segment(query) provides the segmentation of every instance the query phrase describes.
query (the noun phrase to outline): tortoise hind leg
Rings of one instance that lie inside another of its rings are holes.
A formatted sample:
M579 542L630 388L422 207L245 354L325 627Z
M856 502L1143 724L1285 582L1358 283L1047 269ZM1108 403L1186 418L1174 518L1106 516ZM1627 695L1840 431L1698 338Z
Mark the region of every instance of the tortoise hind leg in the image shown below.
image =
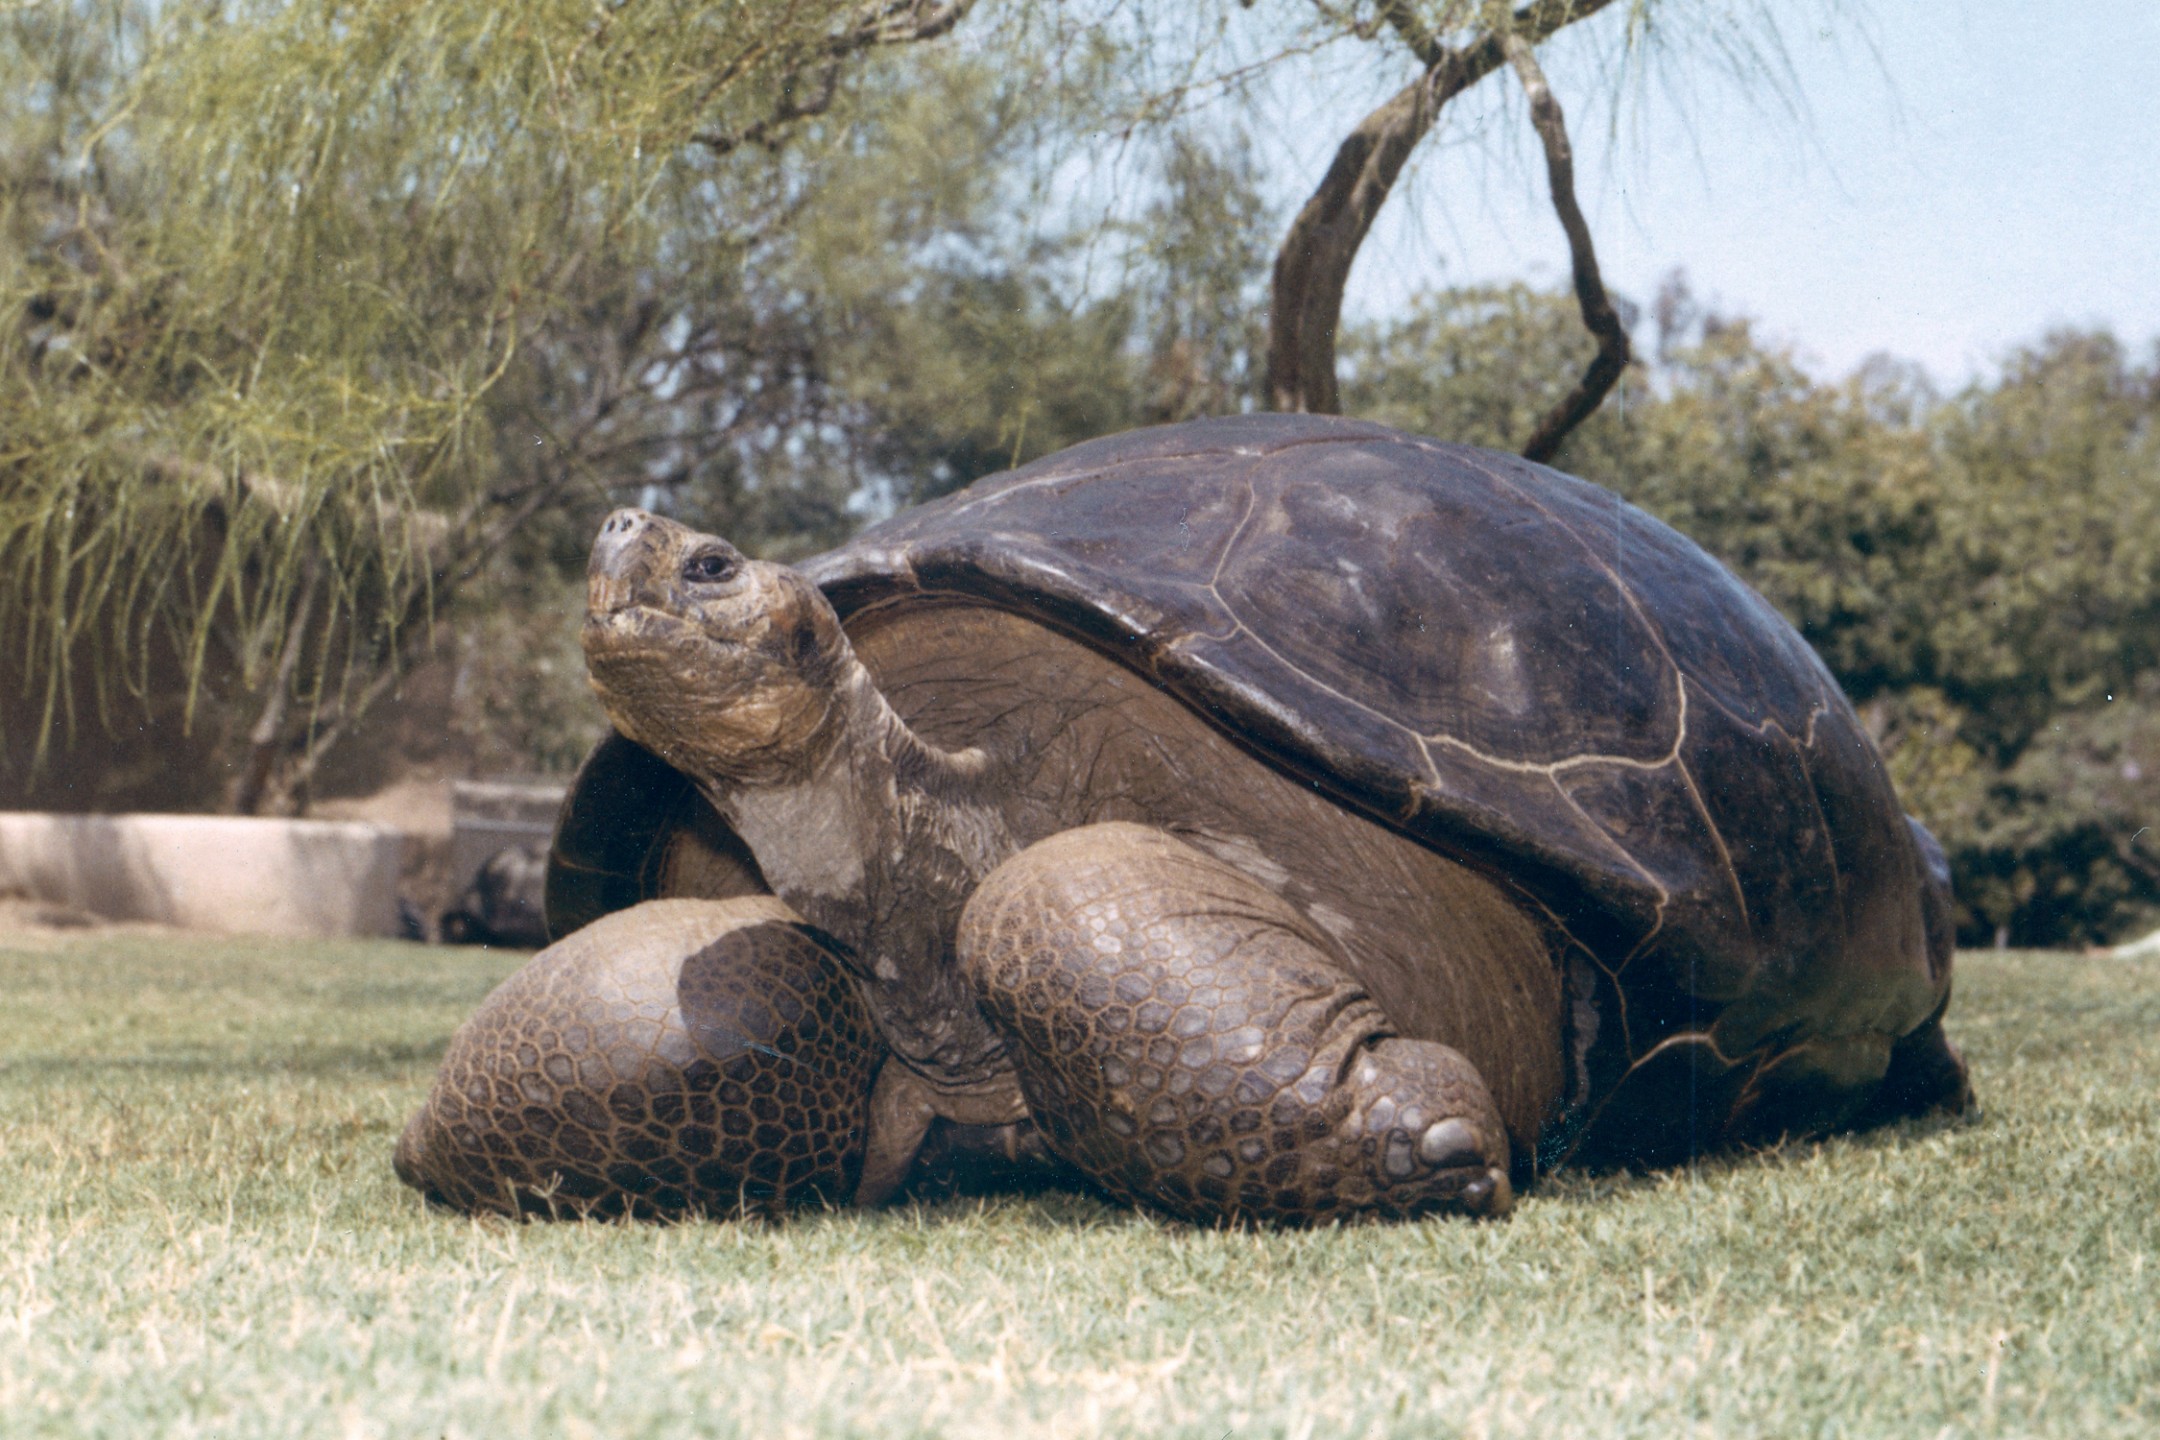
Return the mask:
M1927 1020L1895 1042L1871 1033L1837 1037L1816 1037L1770 1057L1756 1067L1733 1106L1722 1139L1765 1145L1790 1135L1819 1135L1842 1129L1861 1130L1938 1111L1961 1113L1973 1100L1965 1063L1942 1029L1942 1007Z
M1443 1210L1498 1214L1510 1205L1507 1135L1483 1080L1464 1056L1442 1044L1393 1036L1386 1018L1287 903L1243 873L1153 828L1102 823L1062 833L1023 851L986 878L961 917L958 954L986 1010L1010 1039L1026 1100L1054 1152L1112 1193L1203 1222L1247 1218L1286 1223Z
M1974 1098L1965 1061L1945 1032L1942 1022L1948 999L1926 1022L1893 1044L1886 1073L1876 1093L1856 1119L1856 1128L1868 1128L1901 1119L1938 1112L1961 1115L1972 1106Z
M606 916L543 951L495 990L453 1037L431 1094L398 1141L394 1164L401 1179L437 1203L468 1212L563 1214L668 1214L774 1208L808 1199L847 1200L861 1165L871 1082L885 1053L859 995L821 939L775 898L656 900Z

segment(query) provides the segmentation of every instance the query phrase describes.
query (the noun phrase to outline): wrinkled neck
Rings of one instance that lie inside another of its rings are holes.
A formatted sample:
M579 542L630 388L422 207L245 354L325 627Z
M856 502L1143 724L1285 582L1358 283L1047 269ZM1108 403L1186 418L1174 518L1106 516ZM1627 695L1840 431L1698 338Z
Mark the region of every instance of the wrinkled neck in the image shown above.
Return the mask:
M890 1044L926 1075L957 1081L982 1073L1002 1050L956 970L952 945L961 909L981 879L1018 848L988 784L989 760L979 751L946 752L917 736L892 709L862 666L850 656L839 679L829 737L802 772L783 781L710 786L713 801L751 850L773 891L812 924L845 943Z

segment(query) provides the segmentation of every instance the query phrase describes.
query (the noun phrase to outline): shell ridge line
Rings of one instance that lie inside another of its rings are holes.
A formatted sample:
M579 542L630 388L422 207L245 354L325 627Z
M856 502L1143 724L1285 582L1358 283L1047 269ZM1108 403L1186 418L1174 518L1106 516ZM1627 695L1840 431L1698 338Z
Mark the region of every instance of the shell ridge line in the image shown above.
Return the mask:
M1716 821L1709 811L1697 782L1684 758L1675 754L1676 771L1681 777L1691 800L1715 844L1725 876L1731 888L1744 925L1751 933L1753 929L1752 918L1737 875L1737 869L1728 845ZM1686 681L1683 677L1682 698L1686 699Z
M1631 1061L1628 1067L1616 1081L1597 1097L1595 1105L1585 1111L1575 1125L1570 1145L1553 1161L1553 1168L1558 1169L1568 1164L1580 1148L1583 1140L1593 1132L1598 1122L1620 1092L1622 1082L1634 1071L1636 1062ZM1626 990L1614 977L1613 991L1621 1008L1619 1020L1623 1053L1632 1053L1632 1039L1626 1019Z
M1633 1060L1607 1090L1595 1109L1585 1116L1576 1132L1577 1142L1556 1163L1565 1164L1579 1147L1581 1138L1592 1133L1598 1121L1622 1091L1626 1081L1651 1059L1669 1047L1683 1042L1694 1041L1704 1044L1715 1057L1729 1067L1738 1063L1723 1054L1708 1032L1684 1031L1666 1037L1641 1056ZM1625 988L1616 984L1615 991L1621 998L1624 1006ZM1627 1044L1626 1028L1623 1023L1623 1040Z
M1790 1045L1773 1053L1767 1049L1758 1053L1755 1063L1750 1069L1746 1080L1734 1098L1729 1110L1729 1116L1737 1116L1745 1113L1750 1103L1761 1095L1760 1083L1766 1071L1770 1070L1780 1060L1798 1050L1800 1045Z
M1235 546L1258 508L1257 489L1247 482L1248 506L1218 562L1217 571L1208 588L1222 606L1223 613L1235 623L1228 635L1206 637L1224 644L1243 634L1289 671L1322 692L1419 740L1421 750L1427 740L1449 745L1492 768L1520 773L1534 773L1548 776L1578 764L1606 763L1653 770L1672 762L1685 733L1685 688L1680 683L1680 671L1665 647L1661 636L1653 633L1652 639L1673 669L1679 701L1679 731L1664 757L1648 761L1622 756L1582 755L1544 764L1504 760L1487 754L1469 743L1439 732L1427 737L1405 723L1365 702L1353 698L1310 675L1270 645L1246 624L1216 587L1222 568L1232 556ZM1631 593L1614 581L1632 608L1639 610ZM1560 523L1548 510L1532 501L1532 505L1556 524ZM1570 528L1567 533L1581 543Z
M1754 723L1735 715L1712 691L1704 689L1704 698L1739 729L1767 743L1782 740L1787 747L1793 749L1809 782L1807 788L1808 798L1827 846L1831 877L1841 919L1849 929L1850 917L1842 870L1838 863L1835 837L1816 789L1807 753L1813 750L1815 721L1830 710L1827 703L1821 703L1810 711L1805 729L1806 740L1797 737L1772 715ZM1711 829L1724 850L1723 838L1713 822ZM1724 851L1729 864L1729 851Z
M1425 737L1415 736L1419 753L1426 767L1429 785L1432 791L1437 793L1443 789L1445 783Z
M1111 462L1075 470L1061 470L1005 486L990 492L963 500L944 513L945 518L957 517L997 503L1009 497L1041 488L1097 478L1114 470L1136 464L1137 460ZM1171 460L1191 458L1188 454L1179 456L1149 457Z
M1610 580L1628 608L1641 624L1658 651L1676 672L1680 667L1668 644L1661 627L1655 624L1623 577L1600 557L1596 549L1576 528L1518 482L1494 469L1473 455L1465 455L1466 462L1545 517L1576 544L1589 559L1590 563ZM1612 498L1624 508L1627 503L1616 495Z
M1643 879L1657 895L1652 933L1662 928L1664 912L1670 898L1670 891L1664 882L1605 830L1580 804L1554 775L1546 775L1547 781L1566 806L1577 816L1602 845L1618 855L1626 865Z
M1688 736L1690 717L1686 676L1675 667L1677 686L1677 731L1669 761L1686 778L1687 773L1681 751ZM1651 928L1620 962L1616 976L1627 969L1663 931L1671 898L1669 890L1660 882L1652 881L1659 893Z
M1666 753L1653 759L1588 752L1544 763L1507 760L1489 754L1454 736L1439 732L1420 738L1458 750L1490 768L1507 772L1555 777L1563 772L1584 766L1601 765L1651 772L1676 764L1687 733L1687 676L1675 665L1673 672L1675 681L1677 726L1674 738Z
M1829 870L1840 919L1841 938L1852 934L1852 917L1834 830L1823 807L1808 753L1804 751L1797 756L1808 779L1807 793L1826 846Z
M1744 1057L1737 1058L1726 1054L1719 1045L1712 1030L1688 1030L1677 1032L1662 1039L1631 1064L1626 1074L1631 1074L1667 1049L1686 1043L1697 1043L1707 1048L1716 1059L1726 1066L1736 1066L1743 1062Z
M1400 444L1399 436L1383 430L1373 433L1361 433L1362 427L1372 423L1351 420L1340 433L1288 438L1269 447L1240 448L1234 453L1247 454L1260 458L1275 456L1296 449L1318 445L1341 444Z
M1608 972L1615 980L1643 955L1648 953L1654 942L1662 935L1666 916L1665 907L1661 904L1655 913L1653 925Z
M1684 737L1685 711L1685 672L1673 654L1661 628L1654 623L1631 588L1618 573L1599 556L1595 547L1571 524L1518 482L1469 454L1465 454L1464 461L1539 514L1576 544L1596 570L1606 576L1675 676L1678 699L1681 705L1680 726ZM1580 757L1590 763L1630 763L1652 770L1678 757L1678 737L1664 760L1648 763L1625 760L1620 757L1592 756ZM1556 768L1575 763L1572 759L1554 763Z
M1168 465L1205 456L1243 456L1256 458L1276 452L1237 444L1227 444L1107 460L1076 470L1062 470L1028 479L964 501L944 513L948 517L961 515L1021 493L1048 486L1098 478L1115 471L1141 466ZM1291 442L1275 449L1286 449L1298 444L1340 443L1343 437L1333 435Z
M1773 715L1753 724L1736 716L1710 691L1704 690L1705 698L1740 729L1769 744L1781 739L1793 751L1808 781L1807 796L1827 848L1827 859L1842 929L1850 933L1849 899L1837 855L1835 835L1818 795L1808 755L1814 748L1813 737L1816 718L1829 712L1828 703L1822 703L1810 711L1805 732L1808 738L1804 741L1785 728ZM1719 834L1713 824L1713 834Z
M1238 521L1227 537L1211 571L1210 577L1205 587L1234 621L1240 618L1219 591L1219 584L1222 574L1258 507L1258 490L1249 479L1240 482L1244 493L1245 505Z
M1220 578L1258 507L1256 489L1248 479L1240 482L1244 491L1245 507L1238 521L1225 540L1212 568L1208 581L1203 585L1188 581L1175 583L1192 586L1212 599L1214 611L1229 622L1230 629L1220 634L1207 629L1179 637L1167 648L1183 651L1193 639L1203 638L1222 644L1233 640L1244 627L1242 619L1219 590Z
M1827 700L1819 695L1815 705L1811 707L1805 721L1803 735L1800 741L1801 745L1809 750L1813 750L1815 746L1816 727L1818 720L1828 713L1831 708Z
M1542 899L1511 877L1502 877L1509 890L1542 913L1546 921L1565 941L1567 945L1579 951L1617 984L1618 973L1606 966L1597 952L1575 935L1565 921Z
M1704 696L1738 727L1762 737L1775 730L1786 739L1809 748L1813 748L1815 722L1831 708L1825 694L1826 675L1819 655L1800 637L1805 656L1812 664L1817 694L1805 720L1804 737L1796 737L1772 714L1755 721L1742 717L1720 699L1716 691L1686 673L1670 650L1662 630L1643 609L1630 587L1599 560L1594 549L1569 523L1552 512L1514 482L1479 462L1474 462L1497 482L1511 489L1570 535L1612 579L1632 610L1642 622L1661 652L1684 679L1693 680ZM1743 598L1765 610L1776 620L1791 625L1780 613L1751 588L1742 586ZM1616 541L1621 532L1615 527Z
M1367 703L1355 699L1316 679L1278 652L1232 612L1228 612L1235 623L1231 634L1221 637L1206 637L1224 644L1242 635L1281 665L1291 674L1347 706L1364 713L1407 736L1415 743L1422 739L1415 730Z
M1802 741L1775 715L1767 714L1760 718L1751 718L1740 715L1720 699L1716 691L1694 680L1704 702L1719 712L1737 729L1760 740L1768 741L1774 736L1789 745L1812 744L1812 739ZM1813 721L1817 715L1828 712L1829 704L1819 702L1817 707L1810 710L1807 728L1811 734Z

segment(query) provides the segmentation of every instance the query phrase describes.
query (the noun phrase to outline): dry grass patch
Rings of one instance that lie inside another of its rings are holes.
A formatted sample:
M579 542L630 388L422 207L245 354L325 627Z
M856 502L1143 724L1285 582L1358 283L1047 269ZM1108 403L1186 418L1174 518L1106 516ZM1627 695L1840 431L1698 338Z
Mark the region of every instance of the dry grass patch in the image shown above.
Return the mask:
M504 1225L429 1214L389 1174L389 1149L452 1026L519 957L382 944L283 944L147 934L0 944L0 1430L10 1435L1082 1436L1815 1435L2148 1435L2160 1427L2160 967L2039 953L1964 957L1954 1030L1976 1066L1982 1116L1721 1159L1682 1173L1560 1180L1532 1194L1506 1224L1437 1222L1289 1235L1195 1231L1064 1194L802 1217L788 1224Z

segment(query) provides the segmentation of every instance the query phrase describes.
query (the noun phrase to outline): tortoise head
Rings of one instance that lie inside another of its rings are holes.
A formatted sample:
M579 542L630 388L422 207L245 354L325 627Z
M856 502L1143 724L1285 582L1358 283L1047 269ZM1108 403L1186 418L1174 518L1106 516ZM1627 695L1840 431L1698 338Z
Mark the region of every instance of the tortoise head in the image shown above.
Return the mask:
M622 509L605 520L594 543L588 570L588 609L581 636L591 682L615 728L670 763L702 779L739 784L784 783L810 772L835 741L841 726L841 681L851 667L851 651L835 613L814 584L786 566L750 559L725 541L637 509Z

